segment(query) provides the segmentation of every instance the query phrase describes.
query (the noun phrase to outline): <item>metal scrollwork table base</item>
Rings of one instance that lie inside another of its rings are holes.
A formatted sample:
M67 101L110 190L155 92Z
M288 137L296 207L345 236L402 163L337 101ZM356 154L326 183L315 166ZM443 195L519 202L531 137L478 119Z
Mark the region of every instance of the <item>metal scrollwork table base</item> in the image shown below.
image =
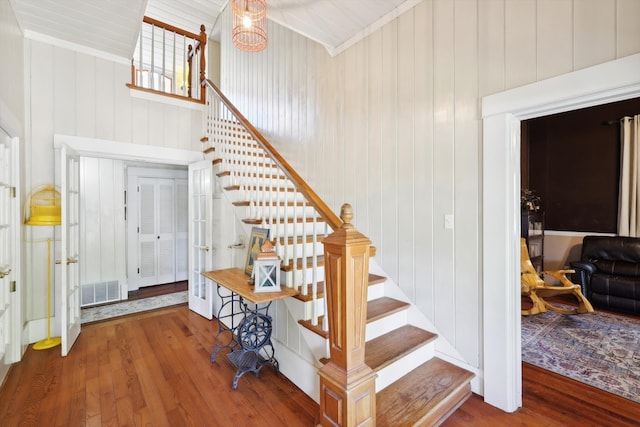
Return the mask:
M201 273L217 284L217 291L221 304L217 314L218 328L213 349L211 353L211 363L215 362L219 352L225 349L231 350L225 355L236 368L236 372L232 381L232 389L236 390L239 379L247 372L253 372L257 377L263 366L270 365L279 372L279 367L271 337L273 328L269 308L274 300L296 295L298 291L284 287L281 292L265 293L254 293L252 287L247 284L248 278L241 269L234 268ZM223 288L231 293L221 292Z

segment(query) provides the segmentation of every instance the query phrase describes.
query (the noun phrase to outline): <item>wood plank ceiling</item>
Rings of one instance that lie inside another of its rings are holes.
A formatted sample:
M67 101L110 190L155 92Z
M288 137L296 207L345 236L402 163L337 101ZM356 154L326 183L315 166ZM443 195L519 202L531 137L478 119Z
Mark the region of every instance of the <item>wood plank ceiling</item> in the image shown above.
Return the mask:
M198 34L201 23L206 25L207 33L215 37L214 26L218 16L230 0L10 0L26 38L45 40L55 44L60 41L68 45L76 44L123 58L130 58L133 53L142 18L146 15ZM334 56L422 0L267 0L267 13L269 19L320 43Z

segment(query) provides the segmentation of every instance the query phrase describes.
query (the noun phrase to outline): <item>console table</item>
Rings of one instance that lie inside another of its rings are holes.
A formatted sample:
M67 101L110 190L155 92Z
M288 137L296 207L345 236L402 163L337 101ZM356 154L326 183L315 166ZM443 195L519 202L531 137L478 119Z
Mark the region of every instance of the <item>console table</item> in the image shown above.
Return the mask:
M240 268L225 269L205 272L201 274L216 283L218 295L222 301L217 316L219 326L211 356L211 363L215 362L218 353L225 348L232 350L226 356L237 369L232 382L232 388L237 390L237 384L242 375L248 372L252 372L257 376L262 368L266 365L270 365L279 370L273 345L271 341L272 321L268 311L273 301L298 294L297 290L285 287L279 292L261 293L255 293L252 286L248 285L248 278ZM222 287L231 293L225 296L221 292ZM222 323L222 319L227 319L228 326Z

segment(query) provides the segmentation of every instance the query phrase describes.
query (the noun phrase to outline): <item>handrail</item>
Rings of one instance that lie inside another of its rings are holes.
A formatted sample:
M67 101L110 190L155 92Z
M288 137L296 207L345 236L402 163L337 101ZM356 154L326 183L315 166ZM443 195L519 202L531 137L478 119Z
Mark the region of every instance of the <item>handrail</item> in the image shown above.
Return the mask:
M335 231L342 226L343 222L325 203L294 169L266 139L232 103L220 90L215 84L208 79L203 79L202 85L207 86L214 91L225 105L252 136L257 143L264 149L285 174L292 182L297 190L301 193L325 220L328 225Z
M182 29L155 19L145 16L143 18L143 22L159 27L171 32L174 32L192 39L197 39L195 40L201 41L202 31L200 35ZM201 31L203 30L203 26L200 27ZM206 43L206 37L203 42Z

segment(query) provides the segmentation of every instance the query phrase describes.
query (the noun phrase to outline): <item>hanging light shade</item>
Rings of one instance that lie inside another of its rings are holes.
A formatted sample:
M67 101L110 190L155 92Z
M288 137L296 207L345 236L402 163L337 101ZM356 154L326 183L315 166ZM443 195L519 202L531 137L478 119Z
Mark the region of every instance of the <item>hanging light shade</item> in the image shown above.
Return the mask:
M232 37L234 45L241 50L249 52L259 52L266 48L267 43L266 22L266 0L232 0L233 26Z

